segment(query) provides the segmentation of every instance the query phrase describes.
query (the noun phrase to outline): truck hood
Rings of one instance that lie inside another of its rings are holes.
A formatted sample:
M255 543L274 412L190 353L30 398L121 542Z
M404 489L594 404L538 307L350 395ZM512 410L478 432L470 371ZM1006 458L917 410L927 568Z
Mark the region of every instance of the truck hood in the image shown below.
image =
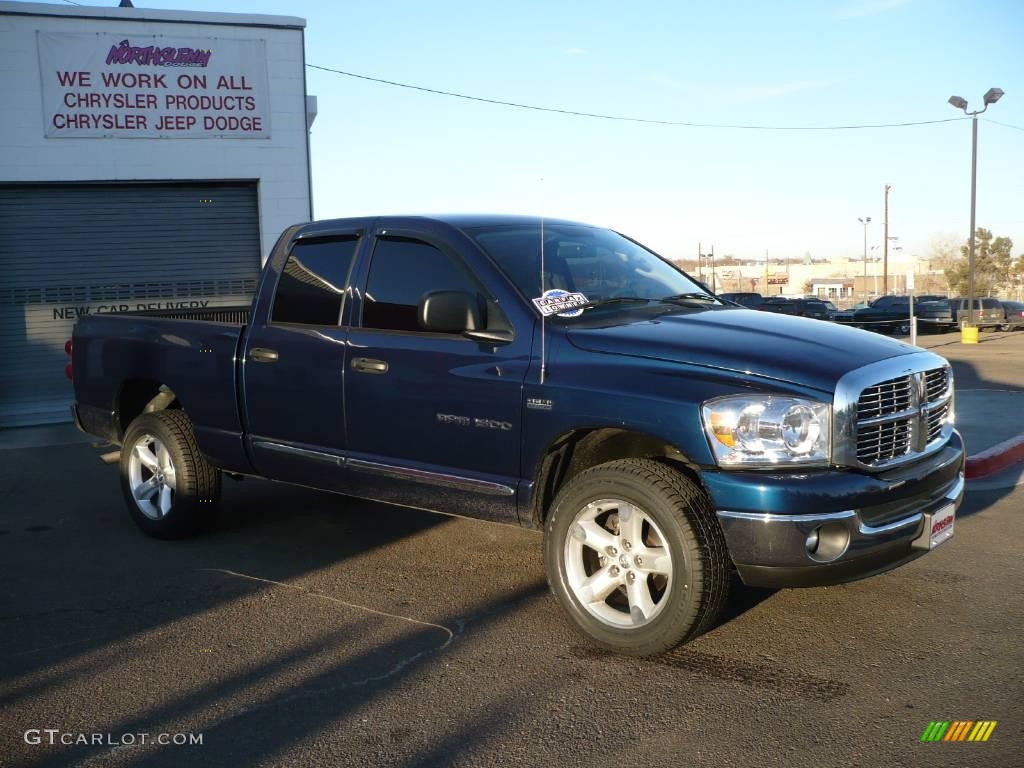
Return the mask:
M612 324L576 326L568 329L568 340L578 348L594 352L654 359L741 372L832 392L838 379L847 372L879 360L920 351L914 347L873 333L826 322L765 312L738 310L700 310L662 315L652 319L632 320L620 317Z

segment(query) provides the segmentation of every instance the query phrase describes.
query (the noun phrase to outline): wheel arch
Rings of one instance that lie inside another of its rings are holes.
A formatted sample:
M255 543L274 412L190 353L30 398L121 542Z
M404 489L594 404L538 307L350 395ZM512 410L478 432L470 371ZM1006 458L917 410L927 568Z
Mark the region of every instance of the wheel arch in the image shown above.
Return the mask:
M647 432L615 427L595 427L569 430L561 434L550 443L538 463L527 518L530 527L542 529L552 503L560 490L571 479L586 469L615 460L634 458L650 458L667 464L692 480L705 492L698 465L668 440Z
M183 409L182 404L172 389L166 385L151 379L131 379L123 382L116 397L113 410L119 438L123 438L130 423L141 414L169 409Z

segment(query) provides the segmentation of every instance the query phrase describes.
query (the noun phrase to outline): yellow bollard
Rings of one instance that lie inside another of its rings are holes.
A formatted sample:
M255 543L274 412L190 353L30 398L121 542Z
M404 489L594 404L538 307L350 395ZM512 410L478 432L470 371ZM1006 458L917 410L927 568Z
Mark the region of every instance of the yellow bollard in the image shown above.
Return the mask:
M978 327L972 327L964 326L962 329L962 335L961 342L964 344L979 344L979 331Z

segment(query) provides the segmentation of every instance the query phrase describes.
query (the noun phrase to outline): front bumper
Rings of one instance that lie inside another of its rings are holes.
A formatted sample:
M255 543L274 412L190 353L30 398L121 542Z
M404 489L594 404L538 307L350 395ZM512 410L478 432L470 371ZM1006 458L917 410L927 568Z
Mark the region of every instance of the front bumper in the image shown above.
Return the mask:
M834 496L842 508L789 514L770 503L763 511L719 509L717 514L739 576L748 585L774 588L816 586L852 581L889 570L928 552L932 515L952 503L959 508L964 493L963 448L957 432L936 459L905 467L898 475L909 475L916 469L920 474L908 490L906 479L900 480L896 472L871 476L854 473L827 472L823 475L843 475L842 490ZM801 501L807 502L809 488L801 487L807 476L792 476L788 484L790 508ZM807 538L817 531L820 538L817 551L810 551ZM776 484L773 496L777 505L783 501L786 489ZM889 494L879 494L878 483L889 484ZM852 493L859 480L864 483L859 496ZM818 477L812 486L820 486L824 478Z

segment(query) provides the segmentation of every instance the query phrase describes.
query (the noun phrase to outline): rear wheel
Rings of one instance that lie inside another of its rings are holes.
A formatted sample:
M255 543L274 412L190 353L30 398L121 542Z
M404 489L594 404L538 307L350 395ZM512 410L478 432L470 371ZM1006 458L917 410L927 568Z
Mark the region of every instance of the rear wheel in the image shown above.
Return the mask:
M208 462L199 450L188 416L180 409L141 414L128 426L122 448L120 464L122 491L131 516L140 529L150 536L163 539L182 538L196 534L210 518L219 500L221 485L220 472Z
M645 458L609 462L578 474L557 496L545 527L545 562L549 584L577 628L599 646L628 655L647 655L664 651L712 627L726 599L730 576L730 562L721 530L704 492L686 477L666 466Z

